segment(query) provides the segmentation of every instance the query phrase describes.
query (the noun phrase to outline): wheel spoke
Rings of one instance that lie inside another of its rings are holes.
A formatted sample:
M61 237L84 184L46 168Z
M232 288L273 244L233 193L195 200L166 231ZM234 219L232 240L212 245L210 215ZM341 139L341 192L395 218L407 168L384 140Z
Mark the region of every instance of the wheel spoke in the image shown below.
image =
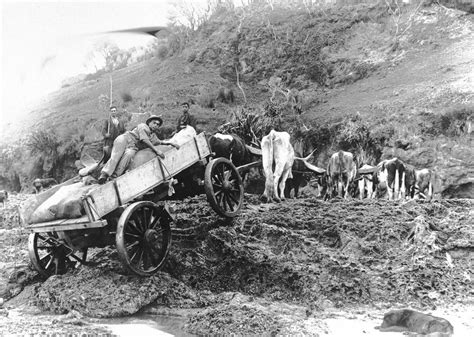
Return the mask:
M135 258L140 250L140 248L141 247L137 246L135 252L131 255L130 260L131 263Z
M222 186L223 180L222 181L222 176L217 172L216 172L213 177L213 183L218 185Z
M148 252L145 248L143 251L143 268L144 270L148 269L149 264L148 257Z
M143 224L145 232L148 228L149 222L149 216L147 210L148 209L144 207L142 210L141 215L142 224Z
M140 239L141 237L140 235L129 233L125 233L126 236L128 236Z
M139 214L138 213L134 213L132 217L135 221L136 222L136 226L140 231L140 233L144 233L146 229L144 224Z
M233 193L228 193L229 198L237 205L239 204L239 200L235 197Z
M224 211L227 211L227 197L225 193L223 193L222 196L221 203L223 207Z
M235 210L234 209L233 205L231 201L230 194L226 193L226 200L229 207L229 210L231 211Z
M49 260L50 261L46 262L44 269L47 270L51 264L54 258L52 254L52 253L49 254L40 259L40 263L42 266L44 262L49 258Z
M155 229L156 225L160 222L161 218L160 216L156 216L152 223L151 222L150 229Z
M131 244L126 246L126 248L127 250L132 248L140 244L140 242L138 241L136 241L132 243Z
M222 203L222 199L223 200L225 194L223 193L219 194L221 195L216 195L216 200L219 205L223 204Z
M140 267L141 264L143 259L144 252L143 248L138 249L140 250L140 253L139 258L137 264L136 262L137 267Z
M50 249L53 247L50 245L46 246L37 246L38 249Z
M143 234L144 231L140 223L140 221L135 218L137 218L135 214L134 213L135 217L128 222L128 227L135 230L137 234Z

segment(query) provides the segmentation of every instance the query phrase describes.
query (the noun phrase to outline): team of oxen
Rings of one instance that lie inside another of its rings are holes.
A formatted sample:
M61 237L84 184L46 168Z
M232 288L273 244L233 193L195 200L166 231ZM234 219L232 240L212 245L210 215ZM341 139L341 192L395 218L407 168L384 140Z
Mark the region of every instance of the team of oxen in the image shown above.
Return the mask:
M434 175L432 171L428 169L418 170L396 158L382 161L376 166L364 165L359 167L352 153L341 150L333 154L330 158L326 169L320 168L308 162L314 151L304 157L304 147L302 141L291 142L290 133L271 130L269 134L262 138L260 149L246 145L242 138L235 134L225 134L217 133L209 138L209 144L216 157L224 157L230 159L242 174L243 179L251 167L260 166L265 176L265 187L262 197L264 201L280 201L290 196L290 192L294 189L294 197L298 197L300 187L305 186L310 180L316 184L319 196L327 199L338 196L344 198L357 197L361 199L367 198L386 197L390 199L397 199L421 197L427 199L431 199L433 195L433 185ZM37 194L44 189L56 185L57 181L52 178L34 179L33 186ZM8 197L8 191L0 191L0 202L4 205Z
M239 168L250 166L260 157L265 179L265 189L262 196L263 201L280 201L290 196L290 191L294 188L294 197L298 196L299 188L307 183L309 178L316 183L319 195L327 199L338 196L344 198L357 197L361 199L368 198L385 197L389 199L420 198L431 199L433 194L433 183L434 175L432 171L428 169L418 170L396 158L382 161L376 166L364 165L359 167L352 153L340 150L330 157L326 170L311 164L309 160L313 153L303 158L303 147L301 141L292 142L289 133L272 130L269 134L263 137L261 141L261 149L256 149L247 145L240 137L234 134L226 135L218 133L212 136L209 141L211 149L217 156L229 158Z

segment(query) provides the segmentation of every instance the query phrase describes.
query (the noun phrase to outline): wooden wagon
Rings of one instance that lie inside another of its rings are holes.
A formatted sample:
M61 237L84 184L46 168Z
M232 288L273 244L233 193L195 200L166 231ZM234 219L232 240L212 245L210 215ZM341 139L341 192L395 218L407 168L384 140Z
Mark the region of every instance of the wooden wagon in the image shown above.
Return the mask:
M46 277L55 274L61 274L80 263L86 263L87 249L93 247L102 247L115 245L120 259L125 268L138 275L151 275L162 267L166 259L171 243L171 223L173 219L167 207L161 201L172 198L180 198L205 192L212 208L220 215L226 217L233 217L238 214L243 202L243 188L241 176L235 166L226 158L214 158L204 133L201 133L188 142L182 145L179 150L171 149L163 160L156 158L103 185L97 185L82 197L82 205L85 215L79 218L63 219L26 225L31 232L28 245L29 255L33 265L39 273ZM170 190L176 192L171 197Z

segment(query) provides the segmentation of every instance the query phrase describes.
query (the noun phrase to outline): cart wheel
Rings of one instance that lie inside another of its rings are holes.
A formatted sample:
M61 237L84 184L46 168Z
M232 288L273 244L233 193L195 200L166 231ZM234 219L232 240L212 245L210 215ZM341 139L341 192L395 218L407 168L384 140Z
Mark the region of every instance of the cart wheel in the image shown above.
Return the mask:
M120 217L117 227L116 238L116 244L120 260L126 269L136 274L144 276L152 275L162 267L164 263L168 253L171 241L171 232L170 223L172 219L166 209L162 206L158 206L152 202L148 201L142 201L134 203L127 207Z
M87 253L87 248L77 251L73 250L59 241L57 233L52 232L50 233L33 233L29 235L28 246L29 256L32 263L36 270L43 276L47 278L52 275L63 274L69 269L73 269L79 265L79 263L83 263L86 261Z
M238 214L243 202L243 194L244 192L241 177L232 162L225 158L218 158L210 161L206 167L205 176L205 182L204 186L208 201L213 209L220 215L226 217L234 217Z

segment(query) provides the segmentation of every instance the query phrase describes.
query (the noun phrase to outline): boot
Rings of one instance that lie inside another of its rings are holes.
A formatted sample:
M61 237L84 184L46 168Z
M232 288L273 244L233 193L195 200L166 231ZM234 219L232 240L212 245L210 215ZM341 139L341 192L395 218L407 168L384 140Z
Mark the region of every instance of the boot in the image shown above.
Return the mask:
M106 173L102 172L98 180L98 183L102 185L103 184L107 181L108 175Z

